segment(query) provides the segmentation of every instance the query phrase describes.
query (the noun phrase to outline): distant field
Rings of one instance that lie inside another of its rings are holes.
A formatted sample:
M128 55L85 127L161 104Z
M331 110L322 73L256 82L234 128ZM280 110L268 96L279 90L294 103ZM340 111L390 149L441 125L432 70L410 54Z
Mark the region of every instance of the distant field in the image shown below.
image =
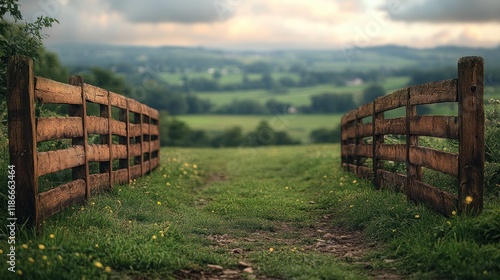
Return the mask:
M277 101L290 103L296 106L309 105L312 96L325 93L334 93L339 94L343 93L348 94L352 94L356 97L360 95L367 86L365 83L361 85L336 87L332 85L321 85L309 87L300 87L289 89L287 93L279 94L273 94L266 90L227 91L227 92L220 91L216 92L197 92L197 94L200 98L209 100L217 107L223 106L229 104L234 100L246 100L248 99L255 100L263 104L272 99L276 99ZM397 89L405 87L409 81L409 77L390 77L382 84L388 93L389 93Z
M285 114L287 115L252 116L232 115L191 115L175 116L180 120L186 122L192 129L200 129L212 132L219 132L232 127L239 126L246 132L254 130L261 121L267 121L275 131L285 131L289 133L291 137L305 143L310 142L309 137L310 132L319 128L327 128L332 129L340 123L341 114L330 115L326 114L318 115Z
M184 76L188 77L190 79L200 78L213 79L212 73L204 72L191 72L186 74L180 73L160 73L159 76L166 82L171 85L177 86L181 86L183 82L182 80ZM243 73L229 73L220 76L219 83L222 86L228 85L241 84L243 79ZM281 78L286 77L290 78L295 81L298 82L300 79L299 75L294 73L272 73L272 76L275 81L279 81ZM260 80L262 76L261 74L248 74L247 77L250 80Z

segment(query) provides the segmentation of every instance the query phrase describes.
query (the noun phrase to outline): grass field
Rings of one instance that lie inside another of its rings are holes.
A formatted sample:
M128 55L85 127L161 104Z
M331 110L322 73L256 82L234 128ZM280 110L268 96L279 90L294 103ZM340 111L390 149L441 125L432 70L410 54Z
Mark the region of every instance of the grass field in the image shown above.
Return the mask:
M175 116L180 120L186 122L191 128L205 130L211 132L220 132L232 127L239 126L243 129L244 133L255 130L258 125L261 121L266 121L270 124L271 128L277 131L286 131L291 137L304 143L310 142L309 136L312 131L319 128L325 128L332 129L340 124L341 114L316 114L312 115L292 114L278 114L269 116L251 115L187 115Z
M412 279L498 279L500 275L500 223L500 205L497 200L489 200L482 215L474 218L455 216L448 218L433 213L424 206L410 204L403 195L385 191L376 191L368 181L360 180L340 168L339 145L311 145L307 146L234 149L180 149L166 148L161 151L161 167L148 176L133 181L130 185L116 186L109 192L93 197L85 205L75 205L52 217L43 224L41 233L36 235L25 229L17 231L15 247L16 265L14 274L7 270L8 264L5 260L0 263L0 279L10 279L21 274L23 279L198 279L232 275L244 279L365 279L403 276ZM0 244L0 258L6 260L11 249L6 241ZM5 226L0 233L6 235Z
M203 78L208 79L214 79L212 74L205 72L191 72L186 74L178 73L160 73L159 75L162 79L170 85L177 86L183 86L183 78L186 77L189 79ZM221 75L218 81L221 86L232 85L237 84L241 84L243 80L243 74L239 73L229 73ZM272 73L272 77L275 81L279 81L281 78L286 77L290 78L296 82L298 82L300 79L299 75L294 73ZM247 74L247 78L250 80L259 80L262 78L262 74Z
M291 104L296 106L309 105L312 96L325 93L346 94L353 94L355 98L359 98L359 96L368 85L364 84L362 85L337 87L332 85L321 85L309 87L299 87L289 89L287 93L279 94L273 94L266 90L229 91L225 92L220 91L216 92L197 92L196 94L201 98L211 101L214 106L217 107L223 106L229 104L234 100L254 100L263 104L272 99ZM388 93L389 93L397 89L405 87L409 81L409 77L392 77L386 79L386 81L382 84Z

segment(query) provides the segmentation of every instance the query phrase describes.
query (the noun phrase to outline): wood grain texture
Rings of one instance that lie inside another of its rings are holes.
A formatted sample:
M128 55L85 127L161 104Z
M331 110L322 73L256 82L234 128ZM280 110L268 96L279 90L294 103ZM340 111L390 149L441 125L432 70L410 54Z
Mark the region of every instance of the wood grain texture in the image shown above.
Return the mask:
M458 139L459 134L458 131L458 118L454 116L412 116L409 121L410 129L410 133L414 135L436 137L441 138L454 139Z
M108 91L89 84L84 84L84 87L83 87L86 100L90 102L103 105L107 105L108 103Z
M82 119L79 117L49 117L43 118L39 117L37 120L36 133L37 131L37 142L60 139L82 137L83 135Z
M377 155L376 155L378 159L391 161L402 162L406 162L406 145L404 144L391 144L393 145L385 144L380 144L377 150L378 150Z
M407 120L403 117L399 117L401 118L385 119L378 121L375 130L375 135L386 135L390 134L397 135L405 135L406 133L406 125L405 120Z
M375 107L374 109L375 113L378 113L387 111L406 106L407 94L408 88L403 88L405 89L400 89L388 95L383 96L378 98L374 101L375 103Z
M9 61L7 72L7 86L8 136L10 140L8 144L10 157L10 165L15 166L16 208L16 213L17 223L21 224L25 223L29 226L38 226L41 221L38 217L38 178L39 174L37 158L37 149L35 111L34 106L35 94L34 89L33 64L29 58L21 56L14 56ZM2 174L2 176L7 176L7 174Z
M484 62L482 57L462 57L458 63L458 82L457 87L458 91L459 113L459 202L459 211L474 214L482 213L483 205L484 179L485 144L484 111ZM467 202L468 197L473 201Z
M423 203L429 206L436 211L446 216L452 216L452 212L457 210L457 197L454 195L436 188L420 181L413 181L411 185L408 188L409 199L418 202Z
M85 180L79 179L60 186L45 192L41 193L39 198L40 216L40 220L44 220L49 217L59 212L65 208L73 204L78 203L85 200L86 189L86 185Z
M43 152L37 154L38 164L38 175L41 176L59 171L66 169L71 168L85 164L84 148L81 146L75 146L71 148L53 151Z
M419 147L410 147L410 151L409 160L410 164L421 166L433 169L458 178L458 154L450 153L442 151L429 148Z
M67 84L62 83L40 77L35 77L35 96L38 102L48 104L67 104L82 105L82 97L81 88L78 86Z
M439 103L446 102L457 102L457 90L456 92L457 80L455 79L451 79L449 80L438 81L415 85L410 87L410 105L418 105Z

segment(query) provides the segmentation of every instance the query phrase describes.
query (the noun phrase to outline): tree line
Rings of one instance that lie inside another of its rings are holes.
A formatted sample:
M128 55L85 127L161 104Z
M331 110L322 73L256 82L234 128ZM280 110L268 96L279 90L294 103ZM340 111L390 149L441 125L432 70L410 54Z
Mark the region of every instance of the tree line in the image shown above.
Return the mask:
M211 133L204 130L194 129L190 128L185 122L179 120L174 117L165 114L161 116L162 129L160 133L161 146L201 147L212 147L216 148L229 147L254 147L284 145L297 145L303 143L293 138L285 131L278 131L274 129L265 121L261 121L256 128L252 131L245 133L241 127L237 126L228 128L220 132ZM312 143L336 143L340 141L340 126L333 129L322 128L312 131L310 135L310 139Z

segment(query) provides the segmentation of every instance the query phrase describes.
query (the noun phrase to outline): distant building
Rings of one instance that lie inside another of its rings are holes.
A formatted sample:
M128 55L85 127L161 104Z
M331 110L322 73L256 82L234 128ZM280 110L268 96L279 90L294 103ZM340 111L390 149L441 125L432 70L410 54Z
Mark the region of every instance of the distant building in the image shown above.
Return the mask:
M295 114L299 111L298 110L295 106L292 106L287 109L288 114Z
M361 85L365 82L360 78L353 78L355 79L351 79L346 81L346 85L350 86L354 86Z

